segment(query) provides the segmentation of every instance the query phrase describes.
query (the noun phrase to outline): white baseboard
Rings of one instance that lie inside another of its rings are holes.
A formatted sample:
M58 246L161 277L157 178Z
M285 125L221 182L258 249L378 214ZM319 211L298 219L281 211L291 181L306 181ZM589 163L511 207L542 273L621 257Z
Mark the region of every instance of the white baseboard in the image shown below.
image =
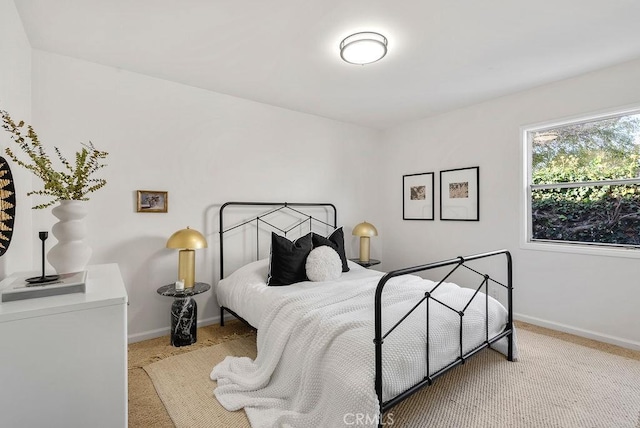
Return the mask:
M170 327L169 327L137 333L128 335L128 343L134 343L170 334Z
M521 314L514 313L514 319L538 326L547 328L602 342L611 344L630 349L640 351L640 342L630 340L592 331L574 327Z
M164 328L162 328L128 335L128 343L133 343L155 338L167 335L169 335L171 330L169 326ZM216 316L200 320L199 319L197 323L198 327L202 327L221 322L220 321L220 316L218 315Z

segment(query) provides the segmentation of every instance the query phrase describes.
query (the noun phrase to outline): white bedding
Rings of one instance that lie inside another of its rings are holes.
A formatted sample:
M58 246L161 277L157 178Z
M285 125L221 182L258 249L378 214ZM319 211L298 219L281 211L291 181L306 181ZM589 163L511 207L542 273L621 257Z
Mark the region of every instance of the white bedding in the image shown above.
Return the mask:
M258 355L255 361L245 357L229 357L212 369L211 378L219 382L214 394L227 411L244 408L253 427L334 427L347 426L354 421L347 415L362 414L372 425L378 413L378 404L374 388L374 291L382 272L355 268L334 282L318 283L306 282L284 287L260 286L266 276L248 284L243 290L222 291L230 281L217 291L221 304L237 311L239 301L248 304L239 314L258 327ZM425 312L423 303L402 325L386 338L383 347L383 397L385 401L422 380L426 373L425 352ZM430 323L430 373L434 372L453 361L459 352L459 315L431 301L429 317L440 321ZM436 283L413 276L406 276L393 279L387 283L384 294L383 331L394 324ZM465 312L463 327L466 353L483 342L485 333L484 323L485 297L480 293ZM472 290L445 283L433 295L457 310L462 309L473 294ZM502 331L506 325L507 310L494 299L489 298L489 333L491 337ZM245 279L261 275L254 265L239 274Z
M231 309L252 325L257 328L264 311L271 301L285 295L317 286L317 283L307 281L286 286L267 286L265 280L267 276L269 265L269 259L267 258L246 265L240 268L227 278L221 280L216 286L216 295L218 304ZM350 271L343 273L337 281L347 281L361 275L371 275L379 279L380 273L373 270L368 270L355 263L348 261Z

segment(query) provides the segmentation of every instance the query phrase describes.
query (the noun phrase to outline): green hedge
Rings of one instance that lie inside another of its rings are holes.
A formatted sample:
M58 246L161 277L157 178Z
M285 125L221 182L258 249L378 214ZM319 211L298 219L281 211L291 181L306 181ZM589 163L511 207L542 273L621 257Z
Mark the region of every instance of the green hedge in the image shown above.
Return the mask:
M614 196L612 192L596 200L587 199L575 200L573 196L565 197L559 194L544 198L532 200L532 216L533 238L555 240L617 244L640 245L640 193L635 193L621 196ZM638 190L636 185L634 191Z
M589 122L577 123L535 132L532 136L532 184L568 183L625 179L640 176L640 115L634 114ZM539 189L532 192L532 216L533 238L555 240L618 244L640 245L640 185L626 185L587 186L563 189Z

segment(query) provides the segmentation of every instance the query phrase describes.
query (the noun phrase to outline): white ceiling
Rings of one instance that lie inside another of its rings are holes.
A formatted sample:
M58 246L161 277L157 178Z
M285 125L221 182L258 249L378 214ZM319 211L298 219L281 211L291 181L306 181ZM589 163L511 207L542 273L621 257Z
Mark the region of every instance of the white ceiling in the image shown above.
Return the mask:
M372 0L14 0L32 47L268 104L380 129L630 60L640 58L640 0L632 0ZM345 36L358 31L377 31L389 38L388 55L379 62L364 66L349 65L339 58L339 43Z

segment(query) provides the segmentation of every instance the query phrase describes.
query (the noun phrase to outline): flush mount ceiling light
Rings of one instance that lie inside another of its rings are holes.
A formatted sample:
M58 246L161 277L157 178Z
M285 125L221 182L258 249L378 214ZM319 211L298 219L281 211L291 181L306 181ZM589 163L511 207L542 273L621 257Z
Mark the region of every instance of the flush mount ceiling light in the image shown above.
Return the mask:
M380 34L373 32L358 32L347 37L340 43L340 54L342 59L347 62L353 64L362 65L372 63L380 60L387 54L387 38Z

